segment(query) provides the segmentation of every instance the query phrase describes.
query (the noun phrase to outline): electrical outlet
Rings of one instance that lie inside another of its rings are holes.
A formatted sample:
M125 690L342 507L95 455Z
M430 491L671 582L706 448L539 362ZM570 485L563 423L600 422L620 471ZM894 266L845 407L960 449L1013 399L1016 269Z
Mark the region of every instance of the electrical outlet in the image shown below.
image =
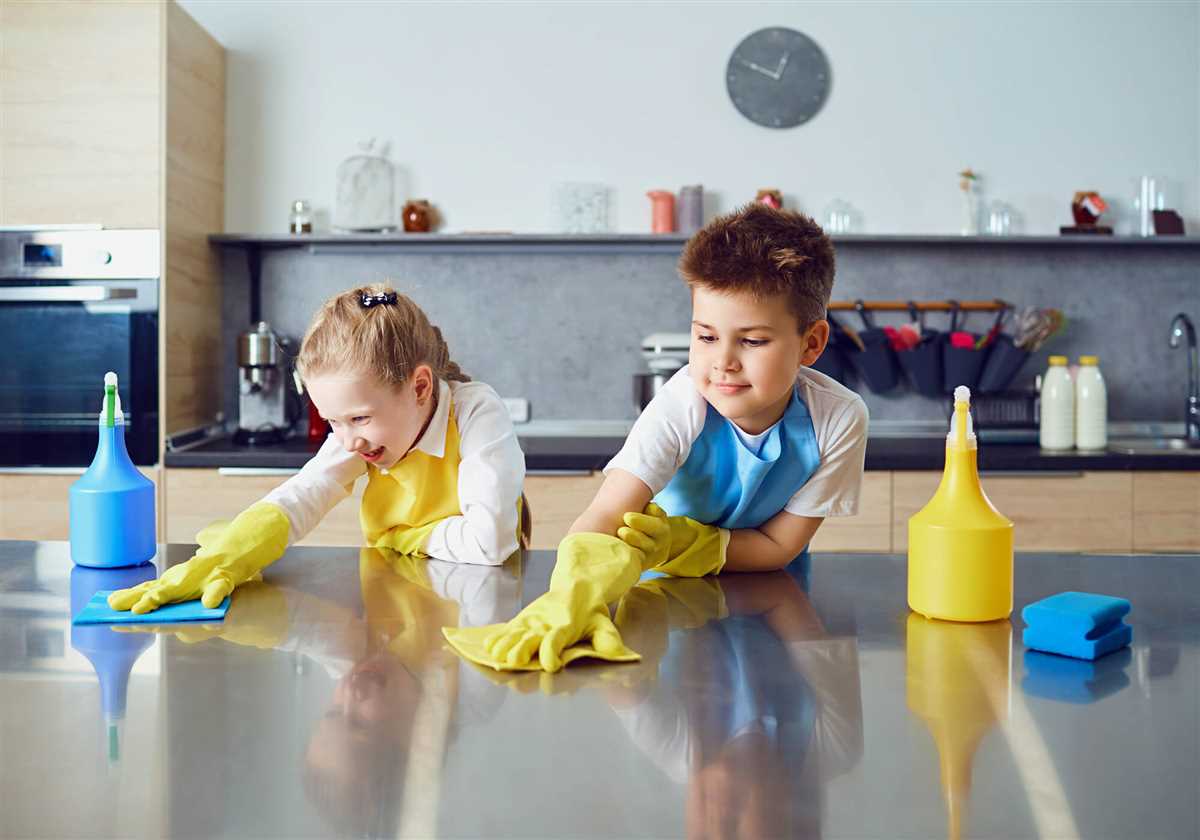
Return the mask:
M509 414L511 420L515 423L524 423L529 421L530 417L530 405L528 400L524 398L503 398L503 402Z

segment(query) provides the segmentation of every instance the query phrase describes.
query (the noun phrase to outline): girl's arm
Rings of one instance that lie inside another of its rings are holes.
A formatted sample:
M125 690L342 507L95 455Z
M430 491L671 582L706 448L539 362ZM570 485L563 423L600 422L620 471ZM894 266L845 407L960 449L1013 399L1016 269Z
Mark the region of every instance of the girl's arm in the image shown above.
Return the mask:
M430 534L424 550L427 555L441 560L497 566L501 564L518 549L518 500L521 495L525 474L524 456L504 405L492 389L481 383L470 383L455 389L454 396L459 434L460 467L457 485L461 514L440 521Z
M351 493L355 481L366 472L366 464L360 457L344 450L333 435L329 435L317 454L296 474L269 492L261 501L273 503L283 510L290 523L289 546L302 539L316 527L324 516Z

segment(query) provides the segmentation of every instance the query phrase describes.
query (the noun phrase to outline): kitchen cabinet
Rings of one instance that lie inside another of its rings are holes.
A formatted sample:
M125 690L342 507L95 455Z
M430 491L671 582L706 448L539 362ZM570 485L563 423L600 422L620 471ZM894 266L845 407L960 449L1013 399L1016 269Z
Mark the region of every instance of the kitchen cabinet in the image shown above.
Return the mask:
M892 552L892 494L893 474L888 471L865 472L861 490L858 515L848 517L834 517L826 518L812 540L811 550L817 552Z
M193 543L198 532L215 521L230 520L297 471L290 470L268 470L166 469L164 482L166 534L168 542ZM358 481L352 496L339 503L299 545L344 546L362 546L363 540L358 513L366 481Z
M34 472L7 472L0 470L0 540L69 540L69 489L82 473L45 470ZM139 467L140 472L156 484L156 505L160 515L157 539L162 540L161 514L163 496L159 469L155 467Z
M224 170L225 52L176 2L111 2L4 0L0 4L0 225L100 224L107 228L155 228L162 233L159 300L159 437L211 423L220 400L220 280L218 264L206 237L224 228ZM55 539L67 495L45 497L46 515L0 518L0 537ZM0 509L22 510L62 481L13 473L6 475L0 494Z
M1069 551L1130 553L1133 549L1133 472L1083 472L1079 473L993 474L981 477L984 491L996 507L1015 523L1014 541L1016 551ZM907 520L929 501L941 480L942 472L898 472L893 473L893 551L907 551Z
M571 525L590 503L604 481L604 474L599 471L576 474L531 474L526 476L524 492L530 509L532 528L531 547L537 549L555 549Z
M532 548L553 549L566 534L569 527L592 500L603 482L603 474L597 471L583 474L538 474L526 476L525 490L532 516ZM827 519L820 527L811 547L816 551L887 552L891 550L891 472L870 472L865 475L859 516Z
M145 228L161 230L163 246L159 303L160 425L167 434L210 423L219 398L220 285L218 267L206 236L224 227L224 49L176 3L5 0L0 6L0 225L100 224L109 228Z
M1133 549L1138 552L1200 552L1200 472L1139 472L1133 474L1133 494L1134 522Z

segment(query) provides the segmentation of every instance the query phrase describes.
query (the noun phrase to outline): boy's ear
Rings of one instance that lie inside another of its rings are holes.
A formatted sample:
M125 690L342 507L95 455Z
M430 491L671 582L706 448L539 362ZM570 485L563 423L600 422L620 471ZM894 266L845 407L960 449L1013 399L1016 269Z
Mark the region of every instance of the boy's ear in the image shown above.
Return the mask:
M810 366L820 357L828 342L831 330L827 320L822 319L815 322L806 332L803 338L803 346L801 364L805 366Z

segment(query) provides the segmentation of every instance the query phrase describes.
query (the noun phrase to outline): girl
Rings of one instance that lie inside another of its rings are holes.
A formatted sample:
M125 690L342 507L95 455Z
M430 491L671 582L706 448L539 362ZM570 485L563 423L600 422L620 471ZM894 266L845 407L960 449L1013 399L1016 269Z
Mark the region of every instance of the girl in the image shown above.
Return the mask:
M354 483L366 473L368 481L360 507L360 520L366 544L449 561L499 566L529 535L529 521L523 503L524 458L505 407L493 388L470 380L451 359L441 333L414 302L384 284L339 293L324 303L304 337L297 364L312 401L334 430L316 455L300 471L226 525L209 526L196 537L201 547L191 559L166 571L160 578L109 595L110 607L144 614L163 604L200 598L206 607L216 607L237 585L255 578L291 544L305 537L336 504L351 494Z

